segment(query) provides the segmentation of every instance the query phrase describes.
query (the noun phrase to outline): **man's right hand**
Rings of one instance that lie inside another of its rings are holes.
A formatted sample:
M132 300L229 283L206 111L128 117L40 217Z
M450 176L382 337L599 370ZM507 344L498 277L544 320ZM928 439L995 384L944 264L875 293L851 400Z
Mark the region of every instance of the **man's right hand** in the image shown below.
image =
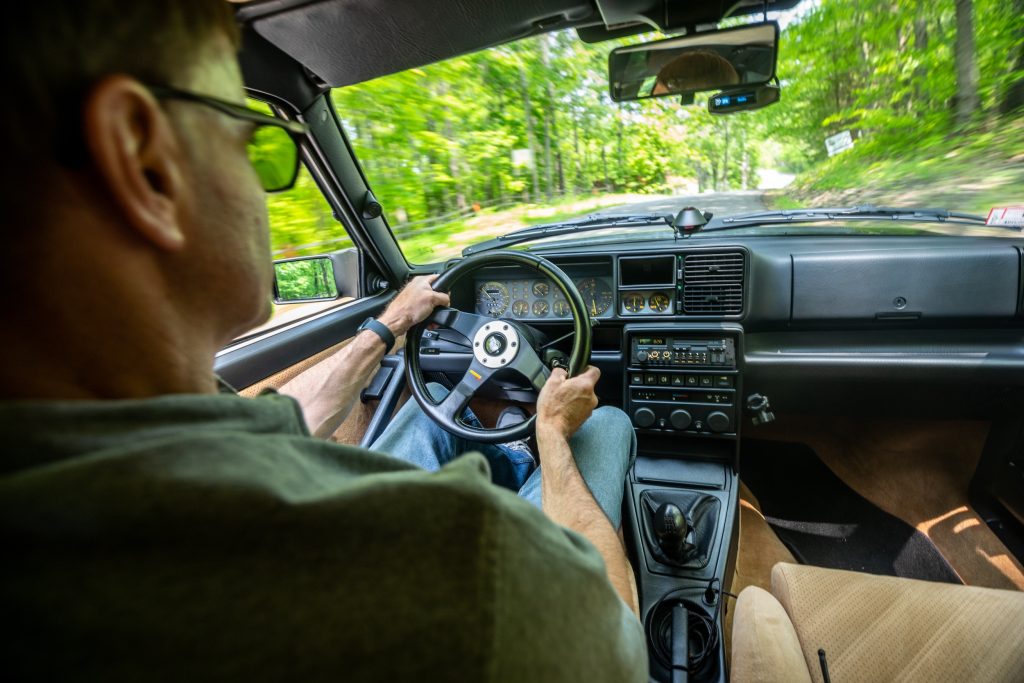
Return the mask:
M595 387L601 373L596 367L588 366L584 372L570 379L564 369L556 368L552 371L539 395L537 405L537 430L552 430L567 441L590 416L598 403Z

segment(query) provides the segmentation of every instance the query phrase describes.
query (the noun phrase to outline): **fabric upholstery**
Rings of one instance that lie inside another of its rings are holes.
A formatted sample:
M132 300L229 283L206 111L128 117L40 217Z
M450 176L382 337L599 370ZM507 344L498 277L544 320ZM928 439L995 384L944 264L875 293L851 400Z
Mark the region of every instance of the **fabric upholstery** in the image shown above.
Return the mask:
M775 597L759 587L751 586L744 589L738 597L732 639L731 680L735 683L770 683L774 682L807 683L811 681L796 632L785 610Z
M1024 594L1019 592L922 581L781 563L772 568L772 591L790 617L799 639L807 667L814 682L823 680L818 657L819 647L826 652L831 681L846 683L862 681L895 681L1024 682ZM741 628L739 614L734 629L736 639Z

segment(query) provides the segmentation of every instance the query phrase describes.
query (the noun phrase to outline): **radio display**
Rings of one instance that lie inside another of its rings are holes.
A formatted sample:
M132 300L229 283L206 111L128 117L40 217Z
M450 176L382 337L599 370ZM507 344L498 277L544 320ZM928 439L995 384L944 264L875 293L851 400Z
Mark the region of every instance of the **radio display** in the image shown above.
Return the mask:
M665 345L666 341L664 337L639 337L634 339L637 345L656 345L660 346Z

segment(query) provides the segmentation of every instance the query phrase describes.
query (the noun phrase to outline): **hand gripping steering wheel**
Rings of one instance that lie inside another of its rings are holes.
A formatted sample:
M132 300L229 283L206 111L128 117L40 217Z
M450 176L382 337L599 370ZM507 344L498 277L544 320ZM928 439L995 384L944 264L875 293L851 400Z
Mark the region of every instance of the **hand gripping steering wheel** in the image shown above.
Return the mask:
M406 358L408 382L412 394L426 415L449 433L468 440L483 443L503 443L526 438L534 432L536 416L532 416L525 422L505 428L485 429L466 424L461 417L470 400L496 372L510 370L517 372L539 393L550 373L519 322L492 318L445 307L438 307L429 318L409 331L406 342ZM499 251L481 254L463 260L440 276L433 284L435 291L449 291L459 281L481 268L498 265L513 265L535 270L540 277L550 278L568 303L572 315L573 329L573 343L566 372L571 377L581 372L589 362L591 346L591 323L587 309L577 288L564 272L546 259L523 252ZM450 393L439 402L435 402L427 388L420 365L419 353L422 334L430 322L457 331L471 341L473 356L466 374Z

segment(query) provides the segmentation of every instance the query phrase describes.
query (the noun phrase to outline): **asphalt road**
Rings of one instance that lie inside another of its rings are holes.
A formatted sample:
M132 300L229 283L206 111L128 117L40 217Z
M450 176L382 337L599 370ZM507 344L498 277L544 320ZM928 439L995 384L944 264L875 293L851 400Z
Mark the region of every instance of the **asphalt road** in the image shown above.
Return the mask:
M693 195L684 195L669 197L662 196L648 201L636 202L598 211L595 215L624 215L638 213L655 213L676 214L685 207L692 206L702 211L724 216L766 210L762 199L763 193L756 190L744 191L708 193Z

